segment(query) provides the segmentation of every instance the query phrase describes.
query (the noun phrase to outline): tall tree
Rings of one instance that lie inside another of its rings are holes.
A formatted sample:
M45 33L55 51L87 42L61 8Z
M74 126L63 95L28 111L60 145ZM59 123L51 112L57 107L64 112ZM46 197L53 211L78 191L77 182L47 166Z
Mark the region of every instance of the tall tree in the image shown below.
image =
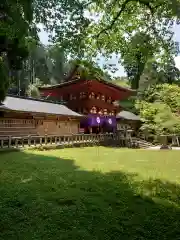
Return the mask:
M89 47L90 50L96 50L96 48L101 49L103 54L108 57L114 52L121 55L121 63L124 67L131 82L132 88L139 88L139 80L145 68L147 61L151 58L163 58L165 54L171 56L175 54L177 49L177 44L173 42L173 36L172 27L175 22L179 23L180 11L180 0L174 0L171 1L167 0L114 0L106 2L99 0L93 4L89 11L99 16L91 25L89 31L92 37L87 39L87 45L95 46L93 49Z
M28 34L29 26L32 20L33 15L32 14L32 5L31 1L24 0L22 1L17 1L9 0L11 1L2 0L0 6L1 15L0 18L0 55L1 61L0 65L1 65L0 75L1 79L0 84L0 101L4 99L7 89L9 85L10 70L11 74L15 69L16 71L22 68L22 60L27 57L28 53L25 43L25 38Z
M57 43L48 47L47 51L48 57L48 61L52 62L51 63L51 67L49 64L49 70L51 77L51 82L58 83L62 82L65 76L67 68L66 66L67 62L67 58L65 55L65 49L58 43Z
M71 73L71 77L74 73L77 73L81 78L86 79L92 79L90 80L97 79L103 79L107 81L112 80L110 75L105 71L100 68L100 67L95 61L91 60L87 60L83 59L84 60L78 59L74 59L76 60L71 60L68 62L69 68L69 73ZM68 73L67 76L69 75Z
M78 55L81 55L83 43L82 38L86 32L86 27L89 23L89 20L84 15L84 8L86 7L87 1L77 0L78 1L66 0L21 0L17 1L11 0L2 0L0 6L1 15L0 16L0 54L0 73L1 77L0 88L1 95L0 96L0 102L4 99L6 91L9 85L9 76L8 72L16 72L21 69L23 60L27 58L28 54L28 50L26 44L26 38L32 33L35 24L42 23L45 27L48 30L55 33L52 39L52 41L58 40L63 48L66 48L66 51L72 54L78 53Z

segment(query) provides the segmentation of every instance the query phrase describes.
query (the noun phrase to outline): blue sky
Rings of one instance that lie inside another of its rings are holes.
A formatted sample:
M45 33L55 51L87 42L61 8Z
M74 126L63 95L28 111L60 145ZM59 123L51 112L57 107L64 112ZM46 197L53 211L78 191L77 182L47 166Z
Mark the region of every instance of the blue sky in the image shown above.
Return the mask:
M114 55L111 60L112 61L108 61L108 63L115 64L118 69L118 71L114 74L112 75L117 76L124 76L126 75L124 71L124 68L118 63L118 59ZM40 25L41 31L39 34L41 42L46 45L48 44L48 33L46 31L45 32L41 26ZM180 42L180 26L176 25L174 27L174 40L178 42ZM180 70L180 56L179 56L175 58L176 65ZM98 62L101 67L105 62L105 60L102 56L99 62Z

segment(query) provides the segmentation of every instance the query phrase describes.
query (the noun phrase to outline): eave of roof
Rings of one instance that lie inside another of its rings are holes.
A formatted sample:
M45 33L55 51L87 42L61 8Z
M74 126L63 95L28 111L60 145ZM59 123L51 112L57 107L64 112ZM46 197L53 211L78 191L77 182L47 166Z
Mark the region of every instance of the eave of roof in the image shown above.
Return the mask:
M78 83L82 81L87 81L83 79L76 79L74 80L63 83L58 84L49 86L43 86L38 88L41 90L47 90L52 89L65 87L70 85ZM101 82L101 83L114 88L120 91L127 91L131 92L135 94L136 92L137 91L129 88L128 88L120 86L117 85L107 81L100 79L92 79L93 82L94 80L97 81Z
M2 105L0 105L0 109L5 110L15 111L24 112L29 112L33 113L46 114L64 116L74 117L79 118L84 116L73 111L66 107L66 106L54 103L41 100L30 99L18 97L11 97L7 96L5 100L2 103Z
M116 115L116 118L119 119L123 119L136 121L140 121L140 117L131 112L127 111L122 111Z

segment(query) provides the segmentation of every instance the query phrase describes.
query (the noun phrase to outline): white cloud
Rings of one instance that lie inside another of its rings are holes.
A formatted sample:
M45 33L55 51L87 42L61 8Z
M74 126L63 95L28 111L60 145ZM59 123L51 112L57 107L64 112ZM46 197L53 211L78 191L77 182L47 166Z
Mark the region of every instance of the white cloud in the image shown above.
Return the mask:
M48 45L49 42L47 41L49 41L48 32L44 30L44 26L42 24L38 24L38 28L40 29L39 36L40 40L44 45Z
M175 57L174 61L175 60L176 67L180 70L180 56L176 56L178 57Z

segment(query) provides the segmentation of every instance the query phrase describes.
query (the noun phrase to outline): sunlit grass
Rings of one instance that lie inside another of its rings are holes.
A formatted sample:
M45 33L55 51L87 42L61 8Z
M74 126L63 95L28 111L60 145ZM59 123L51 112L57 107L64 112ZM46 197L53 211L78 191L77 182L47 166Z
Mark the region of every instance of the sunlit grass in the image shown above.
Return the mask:
M103 239L152 239L179 239L180 233L180 159L178 151L159 151L137 150L97 147L77 149L77 148L47 151L30 151L0 154L0 239L37 239Z

